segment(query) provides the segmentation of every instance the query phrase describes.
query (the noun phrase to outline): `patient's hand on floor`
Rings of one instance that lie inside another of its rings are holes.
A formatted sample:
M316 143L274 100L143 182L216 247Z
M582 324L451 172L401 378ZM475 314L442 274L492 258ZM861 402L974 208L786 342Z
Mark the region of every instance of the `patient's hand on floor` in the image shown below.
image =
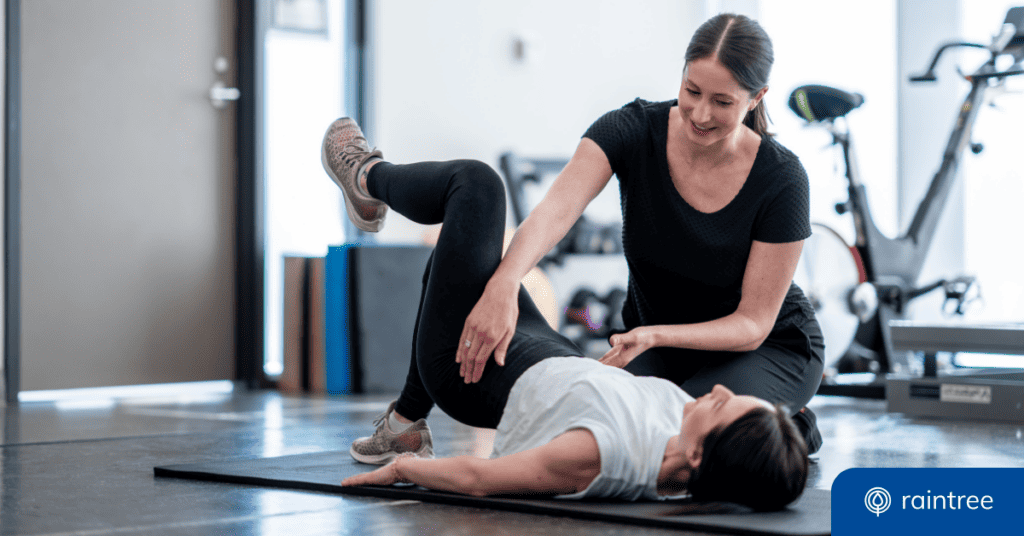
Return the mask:
M392 485L398 483L410 483L406 480L402 479L396 467L396 462L403 456L398 456L392 462L373 471L356 475L343 479L341 483L342 486L376 485L385 486Z

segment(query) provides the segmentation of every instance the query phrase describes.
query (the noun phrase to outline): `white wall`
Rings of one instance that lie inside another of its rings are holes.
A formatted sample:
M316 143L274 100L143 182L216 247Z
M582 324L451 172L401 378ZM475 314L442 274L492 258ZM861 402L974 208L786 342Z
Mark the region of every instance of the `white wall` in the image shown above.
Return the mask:
M601 114L639 96L651 100L672 99L677 94L685 48L695 28L709 16L720 11L740 12L758 19L772 38L776 56L767 100L774 133L801 157L812 178L812 217L841 229L852 239L852 224L832 211L833 203L846 199L845 184L836 171L835 153L822 149L830 138L820 129L809 129L786 107L790 92L800 84L822 83L865 94L866 104L849 118L857 133L862 169L881 230L894 234L898 230L896 192L895 0L870 0L864 10L826 3L808 11L800 0L679 2L666 0L645 3L643 11L617 1L487 2L448 0L426 4L401 0L376 1L376 140L390 161L407 162L429 159L474 158L497 165L498 154L507 149L538 156L569 156L588 125ZM380 237L384 241L418 240L419 228L392 216ZM607 191L589 217L617 216L617 199ZM528 45L526 61L517 63L511 56L512 41L522 37ZM846 22L841 25L820 22L840 18Z
M499 154L509 150L532 156L570 157L586 128L601 115L640 96L649 100L667 100L677 96L686 44L705 15L704 3L669 0L644 1L642 10L632 4L611 0L584 0L560 1L528 0L481 2L474 0L444 0L425 2L406 0L376 0L376 63L376 137L370 142L382 148L387 159L396 163L463 158L481 159L497 168ZM422 229L392 214L380 237L382 241L417 241ZM604 198L588 215L613 220L619 212L614 180ZM523 62L513 59L513 42L519 38L526 44Z
M897 116L896 109L896 25L895 0L865 0L855 9L843 2L822 2L809 9L803 0L773 0L762 4L759 20L773 40L775 59L769 91L765 98L778 140L798 155L808 172L811 185L811 220L831 226L852 243L853 231L851 217L836 215L833 206L848 198L841 155L837 148L827 148L831 138L823 128L809 127L788 108L788 99L793 89L806 84L821 84L865 95L864 104L847 117L854 138L862 177L868 192L873 214L880 229L891 236L897 234L896 149Z
M638 97L653 101L673 99L678 93L686 47L695 28L706 19L707 3L670 0L645 0L642 8L617 0L506 0L483 2L472 0L442 0L424 3L410 0L376 0L373 15L375 89L371 143L381 148L387 160L397 163L466 158L484 161L498 170L499 154L510 150L526 156L569 158L592 121ZM547 269L557 303L565 304L577 288L584 285L603 295L612 287L624 287L629 273L621 256L571 258L564 267ZM584 213L592 221L607 222L620 220L617 185L614 179ZM392 213L378 239L383 242L419 242L424 228ZM543 194L544 186L526 191L529 209ZM513 53L516 40L523 43L524 56L518 60Z
M963 164L965 199L964 225L966 269L980 279L984 298L984 306L971 312L976 321L1024 322L1024 282L1019 275L1024 261L1024 250L1019 245L1019 235L1024 226L1024 170L1021 165L1020 146L1024 136L1024 93L1001 95L995 102L998 108L985 107L979 114L973 140L984 144L986 150L977 156L967 154ZM961 9L963 16L962 34L965 40L987 44L1010 7L1022 5L1022 1L990 0L983 2L963 0ZM1024 75L1006 80L1015 91L1024 90Z
M900 221L902 230L908 227L937 170L963 100L970 86L956 75L955 66L959 63L969 70L978 65L962 60L972 58L986 59L985 54L945 56L936 71L938 81L933 83L910 83L907 77L924 72L938 45L954 40L960 32L961 7L959 0L905 0L898 3L899 36L897 48L900 60L898 83L899 138L898 143ZM941 279L955 277L964 271L964 182L958 178L952 187L936 229L935 237L926 258L918 283L922 285ZM909 317L918 320L939 320L943 318L942 305L944 297L940 291L923 297L911 304Z

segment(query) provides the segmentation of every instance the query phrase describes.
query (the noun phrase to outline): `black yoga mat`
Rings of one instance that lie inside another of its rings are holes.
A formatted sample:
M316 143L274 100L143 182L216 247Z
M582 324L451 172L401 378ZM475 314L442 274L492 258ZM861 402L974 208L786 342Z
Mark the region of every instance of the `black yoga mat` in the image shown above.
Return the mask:
M831 535L831 499L829 491L809 489L793 504L781 512L757 513L731 505L700 505L684 500L656 502L590 501L561 500L548 498L474 497L428 490L415 486L375 486L341 487L340 482L344 477L372 470L371 466L355 463L346 452L323 452L271 458L227 460L159 467L154 469L156 477L169 477L377 497L410 500L612 522L730 534L769 535Z

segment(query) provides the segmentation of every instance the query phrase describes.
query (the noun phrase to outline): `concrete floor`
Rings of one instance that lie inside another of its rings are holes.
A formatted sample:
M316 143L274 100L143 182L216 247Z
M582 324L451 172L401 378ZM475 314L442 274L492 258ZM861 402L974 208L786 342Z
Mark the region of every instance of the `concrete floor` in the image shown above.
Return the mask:
M354 438L372 432L372 421L392 396L353 396L329 398L286 397L272 391L183 398L140 398L82 403L28 403L2 409L0 459L0 534L41 535L174 534L351 534L410 535L429 534L648 535L680 532L415 502L353 497L153 477L153 466L232 458L263 457L346 449ZM825 442L813 465L810 486L828 490L839 473L851 467L1024 467L1024 424L934 421L886 413L884 401L818 396L809 405L816 411ZM438 456L472 453L489 454L491 433L462 426L436 410L430 419Z

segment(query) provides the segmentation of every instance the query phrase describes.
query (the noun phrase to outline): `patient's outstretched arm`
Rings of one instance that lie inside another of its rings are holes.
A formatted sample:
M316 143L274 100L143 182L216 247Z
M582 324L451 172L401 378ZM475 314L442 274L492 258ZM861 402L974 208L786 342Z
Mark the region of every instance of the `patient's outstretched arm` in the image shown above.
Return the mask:
M576 429L562 434L543 446L500 458L488 459L469 456L435 459L425 459L414 457L400 457L391 463L374 471L347 478L342 482L342 486L367 485L390 485L403 482L416 484L431 489L449 491L476 496L511 494L560 494L573 493L585 489L600 472L600 456L596 441L588 430Z

